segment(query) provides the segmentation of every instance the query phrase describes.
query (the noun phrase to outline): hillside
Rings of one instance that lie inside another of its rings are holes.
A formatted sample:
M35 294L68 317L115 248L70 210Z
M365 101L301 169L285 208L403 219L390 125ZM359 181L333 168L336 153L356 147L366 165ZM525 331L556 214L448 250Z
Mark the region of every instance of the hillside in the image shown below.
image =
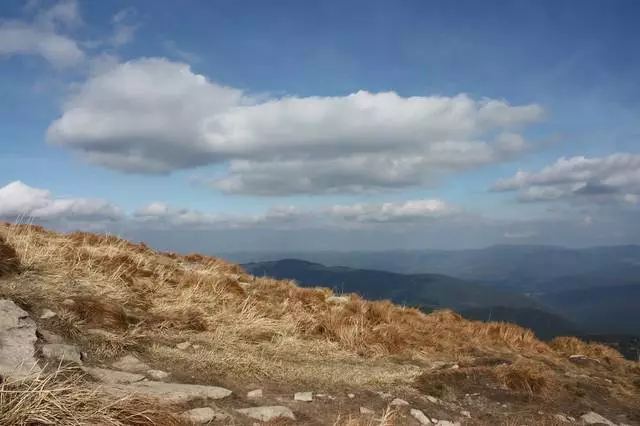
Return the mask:
M485 321L493 311L497 321L512 322L533 330L541 339L577 333L578 329L563 318L548 311L536 300L514 292L438 274L400 274L383 271L359 269L344 267L329 267L316 263L293 259L285 259L277 261L252 263L241 265L250 273L257 276L268 276L280 279L294 279L300 285L307 287L325 286L341 292L356 293L369 300L381 300L388 299L395 303L411 305L432 310L438 308L451 308L469 318Z
M328 288L300 288L292 282L253 276L235 265L213 257L156 252L143 244L134 244L112 237L82 233L58 234L33 226L0 225L0 296L6 309L17 313L21 327L6 330L24 336L22 349L33 340L42 374L17 376L10 371L2 371L0 424L48 424L173 425L194 424L181 413L193 408L213 415L208 421L219 424L253 425L255 411L277 406L281 416L265 422L272 425L413 425L434 423L440 425L555 425L572 418L593 419L596 412L618 424L640 424L640 366L607 347L562 337L543 344L529 331L514 325L468 321L445 309L428 314L382 301L367 301L355 295L336 295ZM44 363L60 357L70 362L60 368L58 362ZM0 347L2 353L16 348L10 345Z

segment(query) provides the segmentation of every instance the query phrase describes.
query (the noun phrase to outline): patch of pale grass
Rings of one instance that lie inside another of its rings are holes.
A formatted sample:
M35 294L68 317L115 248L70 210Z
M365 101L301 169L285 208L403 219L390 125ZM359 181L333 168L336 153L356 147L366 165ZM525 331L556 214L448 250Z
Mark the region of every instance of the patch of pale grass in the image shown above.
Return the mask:
M397 412L390 407L387 407L380 417L374 416L375 417L367 416L348 416L344 419L340 414L334 422L332 426L392 426L396 425L397 416Z

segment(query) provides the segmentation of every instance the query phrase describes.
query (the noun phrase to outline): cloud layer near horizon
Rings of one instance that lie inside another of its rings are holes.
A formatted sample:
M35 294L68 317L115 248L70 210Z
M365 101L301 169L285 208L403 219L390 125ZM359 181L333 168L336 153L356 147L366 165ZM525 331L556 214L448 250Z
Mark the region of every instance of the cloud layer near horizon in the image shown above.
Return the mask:
M76 151L89 162L121 171L140 173L163 173L205 165L224 164L227 169L207 183L222 192L267 195L368 192L383 189L434 185L442 175L508 160L528 148L521 130L542 118L544 110L537 104L514 106L503 100L475 100L466 95L403 97L393 92L374 93L362 91L343 96L265 98L212 82L202 75L194 73L188 65L161 58L144 58L118 64L88 78L65 102L61 117L51 124L47 132L49 143Z

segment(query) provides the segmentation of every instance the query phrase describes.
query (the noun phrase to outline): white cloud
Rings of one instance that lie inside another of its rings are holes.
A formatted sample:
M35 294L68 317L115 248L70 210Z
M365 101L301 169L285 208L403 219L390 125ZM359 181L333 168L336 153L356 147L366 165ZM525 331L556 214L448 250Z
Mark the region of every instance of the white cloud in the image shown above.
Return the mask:
M89 78L65 105L62 116L51 125L47 134L50 143L71 148L93 163L129 172L162 173L209 164L228 163L229 171L210 182L214 187L227 192L270 195L275 194L366 191L378 188L433 184L441 175L506 160L527 148L527 144L518 132L521 128L541 118L543 111L538 105L512 106L501 100L475 100L463 94L453 97L402 97L393 92L373 93L362 91L345 96L323 97L289 97L263 100L237 89L219 85L192 71L188 65L159 58L146 58L124 63Z
M528 239L533 237L537 235L538 234L534 231L506 231L504 234L504 238L511 239Z
M493 185L492 190L497 191L519 191L518 199L525 202L564 200L579 200L584 199L599 203L621 202L636 204L640 198L640 154L622 153L616 153L605 157L588 158L581 156L566 158L562 157L555 163L537 172L518 171L513 177L499 180Z
M50 191L31 187L19 181L14 181L0 188L0 217L8 219L14 219L19 217L30 218L38 220L72 220L107 221L116 220L121 217L121 211L104 200L84 198L54 198Z
M456 214L458 210L447 205L442 200L434 199L425 199L394 203L365 204L345 205L339 205L333 206L327 209L327 213L333 218L364 223L407 222L418 222L430 219L442 218Z

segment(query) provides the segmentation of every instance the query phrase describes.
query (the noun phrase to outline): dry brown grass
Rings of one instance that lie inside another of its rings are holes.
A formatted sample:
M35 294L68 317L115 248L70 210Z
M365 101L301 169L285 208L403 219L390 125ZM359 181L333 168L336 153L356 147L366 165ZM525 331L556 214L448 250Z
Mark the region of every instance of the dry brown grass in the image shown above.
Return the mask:
M339 415L333 424L333 426L392 426L396 425L397 413L393 408L387 407L381 416L356 416L358 417L351 416L343 417Z
M91 424L118 426L145 426L154 425L179 426L188 424L173 413L180 412L180 407L160 405L157 401L150 399L142 399L138 397L115 400L100 394L98 389L89 386L78 372L71 370L59 370L49 373L43 373L28 378L16 379L9 379L0 384L0 418L3 425L50 425L73 426Z
M2 235L0 235L0 277L18 273L20 266L18 256L14 248L6 243Z
M570 339L557 339L549 345L538 340L531 331L511 324L468 321L448 309L428 314L384 301L368 302L353 294L347 304L324 302L333 292L325 288L300 288L293 282L250 276L237 266L215 257L156 252L143 244L133 244L114 237L84 233L58 234L31 225L0 225L0 236L17 255L20 274L0 279L0 297L10 297L27 307L55 309L58 313L56 331L82 343L94 360L106 361L124 351L134 351L158 368L171 370L184 381L196 376L204 383L215 384L225 380L253 379L321 385L342 384L357 386L385 387L412 382L433 359L464 362L478 358L479 351L495 358L524 359L511 365L480 365L439 377L443 384L442 393L451 387L471 387L494 384L529 394L544 395L555 389L557 376L551 370L565 371L576 368L565 359L575 353L606 359L613 370L621 373L620 382L633 379L634 367L611 348ZM202 347L197 350L178 351L175 344L187 340ZM111 332L108 336L88 336L89 328L101 328Z

